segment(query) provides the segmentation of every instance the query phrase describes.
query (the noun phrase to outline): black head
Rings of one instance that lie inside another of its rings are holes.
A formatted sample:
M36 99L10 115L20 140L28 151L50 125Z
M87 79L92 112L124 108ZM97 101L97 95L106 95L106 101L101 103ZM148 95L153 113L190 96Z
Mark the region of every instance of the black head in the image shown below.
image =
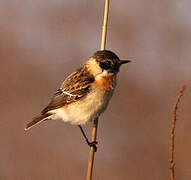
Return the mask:
M131 61L127 60L120 60L118 56L114 53L112 51L106 50L101 50L103 51L98 51L94 53L93 58L95 58L99 64L99 66L103 69L101 70L105 70L112 73L115 73L119 72L119 69L122 64L128 63Z

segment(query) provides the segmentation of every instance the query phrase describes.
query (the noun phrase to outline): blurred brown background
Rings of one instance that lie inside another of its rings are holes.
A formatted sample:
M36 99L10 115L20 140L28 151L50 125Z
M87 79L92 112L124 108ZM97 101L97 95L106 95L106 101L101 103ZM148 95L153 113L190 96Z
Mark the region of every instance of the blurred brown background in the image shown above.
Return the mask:
M100 49L102 18L103 20L104 1L45 0L0 0L0 70L1 74L0 83L0 103L1 109L0 132L0 180L56 180L65 179L70 180L85 179L89 153L89 149L85 143L78 127L58 121L44 123L32 129L28 132L24 132L24 126L47 105L51 96L60 85L63 79L82 64L95 51ZM177 1L143 0L113 1L111 3L108 31L107 49L111 49L118 54L121 59L132 58L132 63L122 67L118 79L118 87L106 112L100 117L98 133L99 148L95 158L94 180L123 180L127 179L134 180L165 180L169 179L169 136L172 107L179 90L183 84L185 79L190 77L191 59L191 2L187 0ZM186 180L191 179L191 125L190 121L191 93L191 86L189 85L180 104L176 133L176 167L177 179ZM84 127L90 137L91 136L91 123Z

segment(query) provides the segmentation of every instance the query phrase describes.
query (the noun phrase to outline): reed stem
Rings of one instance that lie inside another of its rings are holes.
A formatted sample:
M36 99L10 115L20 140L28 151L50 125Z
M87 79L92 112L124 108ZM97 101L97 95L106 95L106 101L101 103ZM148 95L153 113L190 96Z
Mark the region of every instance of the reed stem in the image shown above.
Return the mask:
M107 26L108 21L109 5L109 0L105 0L105 3L104 18L102 30L102 37L101 46L101 50L104 50L106 45ZM94 163L95 149L94 147L90 147L89 161L88 164L87 175L86 180L92 180L93 166ZM92 142L95 141L96 141L97 136L98 122L98 118L94 120L94 122L92 132Z

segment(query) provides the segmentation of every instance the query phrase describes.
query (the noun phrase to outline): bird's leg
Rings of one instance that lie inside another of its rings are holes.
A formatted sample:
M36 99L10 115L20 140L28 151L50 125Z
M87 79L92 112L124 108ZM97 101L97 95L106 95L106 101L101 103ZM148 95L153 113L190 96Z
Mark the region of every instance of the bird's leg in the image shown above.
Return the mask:
M97 150L97 145L96 147L97 142L95 141L90 142L87 137L82 127L80 126L82 125L78 125L82 133L84 138L85 138L87 144L91 147L91 146L94 147L95 153Z

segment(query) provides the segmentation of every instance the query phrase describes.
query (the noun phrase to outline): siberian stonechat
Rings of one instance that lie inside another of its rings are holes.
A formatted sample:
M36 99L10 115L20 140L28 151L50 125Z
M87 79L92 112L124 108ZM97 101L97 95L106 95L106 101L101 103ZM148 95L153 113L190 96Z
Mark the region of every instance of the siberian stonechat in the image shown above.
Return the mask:
M94 55L89 58L82 67L78 69L66 78L66 79L62 84L60 88L56 91L47 107L42 110L40 115L34 118L31 122L27 124L25 130L29 129L35 125L46 120L51 120L60 119L65 122L69 122L72 124L79 126L85 138L88 145L96 147L96 142L89 142L81 126L87 122L94 120L100 116L100 114L104 112L112 96L116 86L116 78L119 71L121 65L130 62L129 60L120 60L116 54L111 51L106 50L94 52Z

